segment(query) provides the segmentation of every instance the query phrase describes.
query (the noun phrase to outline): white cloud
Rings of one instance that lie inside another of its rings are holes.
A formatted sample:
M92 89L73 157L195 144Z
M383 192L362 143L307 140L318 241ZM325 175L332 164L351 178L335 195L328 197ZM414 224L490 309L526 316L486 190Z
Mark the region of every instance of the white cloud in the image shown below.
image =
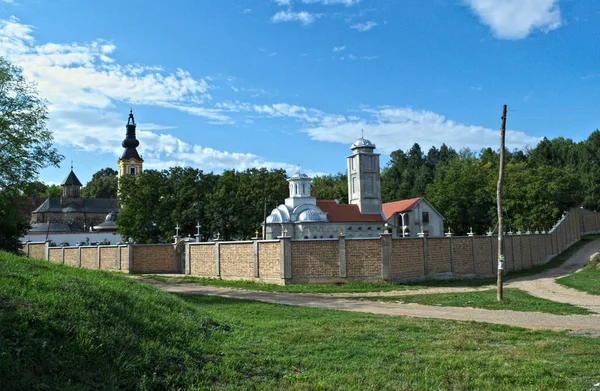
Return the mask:
M349 54L347 57L348 59L353 60L366 60L368 61L378 59L378 56L357 56L353 54Z
M340 52L345 50L346 48L346 46L337 46L333 48L333 52Z
M560 8L557 0L464 0L465 2L485 25L489 26L495 36L501 39L521 39L526 37L535 30L539 30L546 32L556 29L561 26L562 22Z
M290 0L274 0L275 3L280 6L290 6L292 5L292 1Z
M350 26L351 28L356 30L360 32L365 32L370 30L378 25L379 24L373 21L367 21L369 22L362 23L358 23Z
M14 0L1 0L2 2L13 5L17 5L16 1Z
M253 11L249 8L247 8L243 10L244 15L245 14L248 14L252 12Z
M289 10L285 11L279 11L271 18L272 22L277 23L284 22L297 21L301 23L305 26L311 25L320 15L314 14L304 11L296 12Z
M476 151L488 147L496 148L498 143L498 131L483 127L457 123L431 111L417 110L407 107L383 107L376 109L365 109L366 118L348 118L341 115L329 115L321 118L317 125L306 128L305 132L314 140L350 144L358 138L363 130L367 138L377 144L378 150L387 153L400 149L406 150L416 142L424 149L444 143L455 148L468 147ZM529 136L522 132L516 131L507 131L506 138L507 148L522 148L527 145L534 146L539 142L539 138Z

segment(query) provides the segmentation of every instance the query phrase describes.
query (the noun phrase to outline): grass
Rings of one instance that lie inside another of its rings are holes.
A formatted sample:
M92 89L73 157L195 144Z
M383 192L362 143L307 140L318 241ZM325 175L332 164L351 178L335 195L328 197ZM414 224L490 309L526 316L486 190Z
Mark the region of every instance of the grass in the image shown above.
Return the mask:
M99 271L72 268L0 253L0 375L3 390L115 390L164 390L168 389L261 390L395 390L548 389L573 390L592 389L600 380L600 338L590 338L549 331L530 331L512 327L479 323L392 317L271 304L206 296L176 296L122 276Z
M276 292L303 293L351 293L397 291L424 289L431 287L479 287L496 284L496 278L463 279L443 280L430 280L408 283L352 281L340 284L309 284L281 286L250 281L238 281L188 276L181 277L157 275L145 275L144 277L162 282L183 283L193 283L201 285L253 290ZM578 250L588 243L600 237L600 235L587 235L549 262L543 265L539 265L529 269L510 273L504 276L504 282L516 278L533 275L559 266L569 258Z
M142 277L152 279L160 282L181 283L192 283L200 285L223 287L229 288L275 292L302 293L359 293L383 291L399 291L421 289L428 288L424 285L410 284L399 284L391 282L379 281L367 282L369 281L351 281L346 283L336 284L310 284L288 285L285 286L244 280L224 280L213 278L208 278L189 276L177 277L179 276L152 275L145 275Z
M519 289L509 288L504 290L504 295L502 303L497 301L497 293L495 289L475 292L447 293L427 294L379 297L361 297L360 300L370 300L386 302L393 302L412 303L435 306L469 307L496 310L506 310L542 312L560 315L577 314L590 314L588 310L573 305L555 302L533 296Z
M582 270L556 280L560 284L595 295L600 295L600 255L595 255L590 261Z

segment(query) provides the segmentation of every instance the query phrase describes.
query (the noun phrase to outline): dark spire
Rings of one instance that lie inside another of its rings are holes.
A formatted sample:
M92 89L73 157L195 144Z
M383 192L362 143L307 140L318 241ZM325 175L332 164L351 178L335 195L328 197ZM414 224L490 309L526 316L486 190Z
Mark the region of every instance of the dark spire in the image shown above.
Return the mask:
M130 113L126 127L126 137L122 143L122 146L126 149L120 159L129 159L133 158L138 160L143 161L139 155L136 149L139 145L139 142L136 138L136 126L132 109L130 109Z
M82 185L81 183L75 174L73 170L73 165L71 162L71 170L67 177L63 181L61 184L63 188L63 197L80 197L80 192Z

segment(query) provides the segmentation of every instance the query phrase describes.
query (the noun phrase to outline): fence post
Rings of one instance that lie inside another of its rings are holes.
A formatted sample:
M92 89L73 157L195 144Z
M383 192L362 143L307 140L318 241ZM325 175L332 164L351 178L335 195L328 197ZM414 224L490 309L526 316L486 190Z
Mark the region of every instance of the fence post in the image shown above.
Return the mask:
M472 266L473 274L476 275L477 275L477 264L476 253L475 236L473 235L471 235L472 247Z
M345 240L345 236L342 232L338 237L339 264L339 268L340 278L347 278L347 266L346 253Z
M260 277L259 266L259 244L258 239L253 241L253 262L254 260L253 267L253 274L255 278L259 278Z
M380 234L381 242L381 246L382 254L381 252L382 260L382 280L392 280L392 234L385 232Z
M50 240L46 240L45 243L45 260L48 261L49 261L49 256Z
M30 244L28 240L26 243L26 257L29 257L30 255L30 246L29 248Z
M185 244L185 252L184 267L183 274L190 274L191 260L191 255L190 253L191 245L188 241Z
M99 271L101 268L101 248L100 246L96 246L97 254L97 267Z
M280 260L281 278L285 280L292 278L291 251L291 236L279 236L278 238L280 241Z
M64 266L65 260L65 250L64 246L62 247L61 248L61 252L62 262L61 262Z
M133 246L130 242L128 245L128 269L129 273L132 273L133 253Z
M121 245L117 245L117 266L118 270L121 270L121 264L122 260L121 253Z
M219 277L221 276L220 267L220 242L216 241L215 243L215 247L216 265L216 276Z
M77 265L80 269L81 265L81 254L82 250L81 246L78 246L78 254Z

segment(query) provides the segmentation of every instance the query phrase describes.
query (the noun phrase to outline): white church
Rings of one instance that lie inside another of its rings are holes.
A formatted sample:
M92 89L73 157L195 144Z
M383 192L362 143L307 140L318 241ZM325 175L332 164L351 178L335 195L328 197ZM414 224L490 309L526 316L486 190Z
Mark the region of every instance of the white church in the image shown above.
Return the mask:
M289 178L289 196L284 203L273 210L266 220L266 239L274 239L286 233L294 239L315 239L336 238L342 233L348 238L375 238L386 229L396 237L416 236L419 229L429 236L443 236L443 218L424 198L382 204L380 184L380 173L379 154L374 153L376 146L362 136L351 147L352 154L347 159L348 193L349 204L341 204L336 200L318 200L311 195L311 178L300 171ZM409 228L408 215L412 216L409 224L418 226Z

